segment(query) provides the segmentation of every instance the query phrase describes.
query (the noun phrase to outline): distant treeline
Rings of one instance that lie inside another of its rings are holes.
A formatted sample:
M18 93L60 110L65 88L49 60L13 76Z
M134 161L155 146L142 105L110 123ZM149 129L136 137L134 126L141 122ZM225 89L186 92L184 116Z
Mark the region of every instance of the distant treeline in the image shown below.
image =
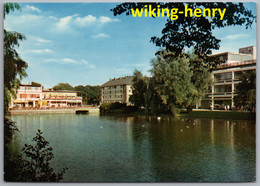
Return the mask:
M83 104L91 104L98 105L99 103L100 97L99 86L95 86L87 85L86 86L80 85L74 87L67 83L59 83L59 84L54 86L53 89L54 90L68 90L79 91L79 95L82 96L83 100Z

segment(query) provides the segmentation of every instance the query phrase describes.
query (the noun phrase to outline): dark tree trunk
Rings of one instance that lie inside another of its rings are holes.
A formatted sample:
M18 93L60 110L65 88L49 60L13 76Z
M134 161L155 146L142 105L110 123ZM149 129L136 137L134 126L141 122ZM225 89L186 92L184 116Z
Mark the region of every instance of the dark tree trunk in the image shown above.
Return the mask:
M186 106L187 112L187 113L191 113L193 109L193 107L192 106L188 106L187 108Z

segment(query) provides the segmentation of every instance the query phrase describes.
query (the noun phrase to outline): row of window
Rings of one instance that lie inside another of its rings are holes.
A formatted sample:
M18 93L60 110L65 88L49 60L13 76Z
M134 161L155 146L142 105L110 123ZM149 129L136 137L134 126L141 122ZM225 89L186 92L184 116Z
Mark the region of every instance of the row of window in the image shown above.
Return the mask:
M122 98L122 95L118 95L110 96L112 95L108 96L103 96L103 99L107 99L116 98Z
M103 94L110 94L119 93L123 93L123 90L115 90L113 91L103 91ZM129 88L128 93L132 93L132 90L130 89Z
M21 95L17 97L24 98L40 98L40 94L19 94Z
M116 93L123 93L123 90L115 90L113 91L103 91L103 94L107 94Z
M230 80L232 79L232 72L227 72L229 73L224 73L216 74L214 75L215 81L219 81ZM239 72L234 72L234 79L241 79L242 73L241 71L237 71Z
M231 92L232 92L232 85L217 85L219 86L214 86L214 92L216 93ZM235 84L234 87L234 91L235 91L238 84Z
M105 90L112 89L119 89L123 88L123 85L117 85L119 86L114 86L104 87Z
M23 90L41 90L41 87L21 87L18 89Z

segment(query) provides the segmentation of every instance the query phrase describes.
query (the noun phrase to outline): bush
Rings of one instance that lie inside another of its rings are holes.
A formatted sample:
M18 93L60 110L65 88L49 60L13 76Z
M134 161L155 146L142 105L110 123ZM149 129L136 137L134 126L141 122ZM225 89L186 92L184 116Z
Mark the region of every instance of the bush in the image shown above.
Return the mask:
M36 135L33 139L34 142L36 142L35 146L25 144L25 146L22 151L25 156L25 158L20 155L17 161L18 167L17 169L19 176L16 181L37 182L57 182L63 179L63 175L67 169L66 167L62 169L60 173L55 173L53 169L50 165L50 160L55 157L54 156L52 152L53 149L50 147L48 147L49 143L42 135L42 133L39 129Z
M127 106L126 108L125 106L124 113L128 113L126 114L131 113L137 112L136 111L140 108L138 106Z
M123 103L116 102L112 103L102 103L100 107L100 112L108 112L113 110L120 109L126 107L126 103Z

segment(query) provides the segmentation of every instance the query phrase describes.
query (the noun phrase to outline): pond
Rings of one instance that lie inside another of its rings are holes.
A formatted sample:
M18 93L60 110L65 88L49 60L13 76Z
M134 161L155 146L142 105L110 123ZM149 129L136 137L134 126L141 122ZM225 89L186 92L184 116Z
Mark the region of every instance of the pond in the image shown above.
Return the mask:
M10 118L17 122L18 127L21 132L16 135L12 144L11 149L14 153L20 152L25 143L32 144L32 139L35 135L38 129L42 131L45 138L50 142L50 146L53 147L54 158L51 163L57 172L64 167L69 167L64 176L64 181L69 182L241 182L246 182L255 181L256 177L256 121L221 119L197 118L152 117L138 116L112 116L61 114L43 114L41 115L15 115Z

